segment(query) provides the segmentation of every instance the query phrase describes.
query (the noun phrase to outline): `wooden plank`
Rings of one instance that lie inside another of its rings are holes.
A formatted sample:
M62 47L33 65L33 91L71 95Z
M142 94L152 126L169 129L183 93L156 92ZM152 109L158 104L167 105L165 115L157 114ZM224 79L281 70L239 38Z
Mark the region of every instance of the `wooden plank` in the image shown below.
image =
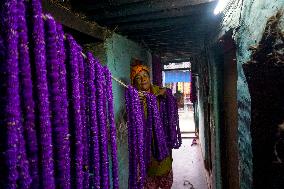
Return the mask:
M61 5L53 3L52 1L48 0L44 0L42 1L43 11L44 13L48 13L52 15L55 19L55 20L68 27L81 32L85 34L93 37L99 40L105 40L107 33L108 33L106 28L100 26L96 23L94 22L90 23L85 21L77 15L75 14L70 10L69 10Z
M130 31L150 29L163 28L167 28L180 27L182 26L194 28L196 29L200 27L201 26L205 26L211 19L211 18L205 15L206 16L201 16L197 19L196 17L188 17L186 16L174 18L170 18L155 20L132 22L134 23L124 23L119 25L118 28L119 31Z
M173 1L157 0L153 1L153 0L144 1L123 6L117 7L112 7L95 11L96 12L92 12L91 6L90 9L89 15L94 15L93 19L97 20L106 19L110 19L118 17L124 17L132 15L135 16L143 14L147 14L159 11L161 11L173 9L177 9L185 7L203 4L205 3L216 2L216 0L177 0Z
M188 6L180 8L168 9L151 13L142 14L133 16L119 17L114 18L110 19L104 18L99 21L106 23L106 25L112 25L130 22L145 21L162 19L186 16L201 16L205 14L211 13L212 15L215 6L216 6L214 2L212 3L206 3L198 5L192 6Z
M80 8L81 8L85 10L90 10L90 7L93 10L103 9L111 7L123 6L127 4L137 3L145 0L107 0L109 1L104 0L100 1L88 0L83 0L79 2L79 1L73 3Z

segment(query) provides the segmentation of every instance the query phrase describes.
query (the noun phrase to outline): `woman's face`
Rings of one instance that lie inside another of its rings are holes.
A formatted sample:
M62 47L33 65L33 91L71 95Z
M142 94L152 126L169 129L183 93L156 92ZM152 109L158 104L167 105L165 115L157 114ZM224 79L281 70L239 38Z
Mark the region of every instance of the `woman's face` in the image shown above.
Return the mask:
M150 88L150 79L149 75L147 71L142 70L142 71L137 74L134 79L135 81L135 87L140 91L148 91Z

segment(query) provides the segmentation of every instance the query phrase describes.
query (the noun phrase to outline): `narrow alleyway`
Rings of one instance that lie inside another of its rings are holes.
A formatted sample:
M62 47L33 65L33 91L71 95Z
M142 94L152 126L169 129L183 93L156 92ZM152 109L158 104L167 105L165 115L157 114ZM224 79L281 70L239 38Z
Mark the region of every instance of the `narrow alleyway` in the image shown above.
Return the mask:
M92 0L0 0L0 131L0 189L74 189L165 189L284 189L284 5L283 0Z
M172 189L208 189L206 180L204 167L203 160L201 153L201 149L199 145L192 145L192 138L183 138L182 146L178 149L173 151L173 166L174 180L173 184ZM194 131L193 111L188 112L180 111L179 116L180 114L180 127L182 132ZM183 137L187 136L193 136L193 134L182 134ZM197 143L199 142L197 139Z

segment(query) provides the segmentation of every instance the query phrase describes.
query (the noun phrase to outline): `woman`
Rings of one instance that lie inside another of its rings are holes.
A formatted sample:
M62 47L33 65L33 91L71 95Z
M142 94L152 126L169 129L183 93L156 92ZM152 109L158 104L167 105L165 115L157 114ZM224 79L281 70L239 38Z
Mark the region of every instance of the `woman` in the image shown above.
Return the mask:
M150 163L147 167L147 175L144 189L159 189L157 188L166 189L170 189L172 185L173 181L172 162L172 155L170 155L161 161L156 160L151 153L151 158ZM151 84L150 79L149 69L147 66L140 64L132 66L131 67L131 76L130 74L131 84L139 91L144 91L152 93L157 96L161 96L165 95L166 90L163 88ZM144 106L144 107L145 113L147 109L147 105L145 96L141 93L140 94L140 99ZM146 117L146 112L145 115Z

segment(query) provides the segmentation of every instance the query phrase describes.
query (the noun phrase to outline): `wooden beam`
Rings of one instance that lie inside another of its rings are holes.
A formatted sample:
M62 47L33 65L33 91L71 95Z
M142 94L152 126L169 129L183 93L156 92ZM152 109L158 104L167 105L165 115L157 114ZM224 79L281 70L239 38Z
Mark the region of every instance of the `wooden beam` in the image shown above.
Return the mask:
M156 20L161 19L178 17L187 16L201 16L209 13L213 14L213 7L215 7L215 3L206 3L197 5L193 6L189 6L180 8L169 9L156 12L143 14L139 15L122 17L118 17L110 19L105 18L99 21L105 23L107 24L105 25L112 25L125 23L143 21Z
M42 0L43 11L52 15L55 19L55 20L68 27L81 32L87 35L95 38L99 40L105 40L107 33L107 29L98 25L98 24L94 22L90 23L85 21L70 10L69 10L61 5L53 3L51 0Z
M140 2L145 0L112 0L108 1L104 0L100 1L88 0L83 0L79 1L77 0L73 0L72 4L73 4L84 10L90 10L90 9L94 10L103 9L111 7L123 6L127 4L130 4Z
M151 29L165 28L180 27L190 27L193 29L197 29L199 28L210 20L210 18L205 16L203 16L198 18L194 17L186 17L188 16L173 18L161 19L157 20L153 20L141 22L129 23L121 24L118 26L118 30L121 31L129 31Z
M92 11L90 6L90 11L87 13L90 15L94 15L93 19L95 20L110 19L118 17L124 17L132 15L138 15L151 13L165 10L182 8L184 7L197 5L207 3L214 2L217 0L176 0L172 1L158 0L152 1L154 0L145 0L147 1L142 1L137 3L129 4L119 7L112 7L104 9L98 10L97 10L93 12Z

